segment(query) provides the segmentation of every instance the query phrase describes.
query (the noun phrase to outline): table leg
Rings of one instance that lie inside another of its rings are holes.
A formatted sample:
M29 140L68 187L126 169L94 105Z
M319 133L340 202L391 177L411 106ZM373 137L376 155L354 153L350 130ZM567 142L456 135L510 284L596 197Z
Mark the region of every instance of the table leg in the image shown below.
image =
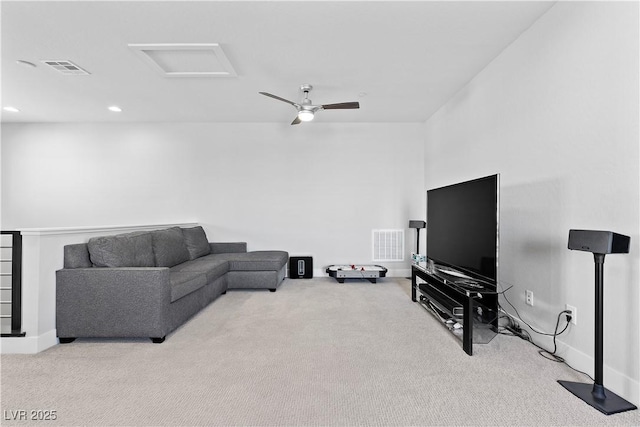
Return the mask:
M416 289L417 283L416 285L417 278L415 270L412 267L411 282L411 298L413 302L416 302Z
M473 322L472 318L473 314L472 312L473 308L473 297L468 297L464 306L463 319L463 349L467 354L471 356L473 352L472 345L473 347Z

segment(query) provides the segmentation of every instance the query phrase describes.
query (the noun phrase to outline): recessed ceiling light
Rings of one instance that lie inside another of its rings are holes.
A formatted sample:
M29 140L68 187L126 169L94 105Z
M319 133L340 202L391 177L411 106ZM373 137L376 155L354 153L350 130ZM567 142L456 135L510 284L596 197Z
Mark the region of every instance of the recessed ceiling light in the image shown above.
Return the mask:
M16 62L17 64L32 68L34 68L37 66L33 63L28 61L22 60L16 60Z
M11 106L7 106L2 109L9 112L17 113L21 111L16 108Z
M122 109L120 107L113 105L115 106L112 106L108 107L108 111L109 110L113 112L122 112Z

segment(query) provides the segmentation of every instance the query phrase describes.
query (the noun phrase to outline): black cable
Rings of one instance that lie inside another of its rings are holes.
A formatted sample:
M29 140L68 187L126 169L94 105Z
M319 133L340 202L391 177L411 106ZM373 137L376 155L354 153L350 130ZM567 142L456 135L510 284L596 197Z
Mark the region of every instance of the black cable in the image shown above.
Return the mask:
M532 331L538 334L553 337L554 349L552 353L536 344L532 340L530 334L526 331L521 330L520 333L526 333L527 335L526 340L530 342L542 351L539 353L545 352L555 358L563 359L560 357L555 355L557 348L556 337L560 335L566 331L570 323L570 317L567 317L567 323L563 329L559 333L558 330L561 315L566 313L569 314L572 312L568 310L563 310L558 314L555 328L554 333L546 333L538 331L521 318L521 317L513 305L512 305L518 316L519 320L529 327ZM499 304L500 309L504 310ZM509 317L512 321L511 317Z
M552 334L538 331L532 326L522 319L522 317L517 310L511 303L506 296L507 295L503 293L504 298L514 310L519 320L527 326L534 332L541 335L550 336L555 336L557 332ZM561 312L558 314L560 315L564 313L572 313L568 310L565 310ZM499 308L503 310L505 313L509 313L507 311L503 309L501 305L498 303ZM556 335L558 335L565 331L566 326L564 330ZM567 322L567 326L568 328L568 324ZM507 290L510 289L509 287ZM506 292L506 289L505 291L502 292Z
M504 295L507 291L513 287L513 285L510 286L506 289L502 291L496 292L496 294L500 295L500 294Z
M567 320L567 324L563 330L559 333L553 337L554 351L550 352L547 350L530 341L531 343L540 349L538 352L541 356L547 359L555 362L562 363L569 367L571 369L577 372L585 375L593 381L595 380L588 374L573 367L567 363L565 359L559 356L555 355L557 349L556 344L556 336L562 334L567 328L570 322L570 316ZM568 311L566 310L560 313L559 313L556 325L556 332L559 325L560 319L560 315ZM545 353L552 357L544 356Z
M541 356L546 358L555 362L563 363L565 362L564 358L556 355L557 348L556 337L564 332L568 327L570 320L568 319L564 329L559 333L557 331L559 326L560 320L560 316L565 313L570 311L566 310L559 313L557 319L556 325L553 336L553 343L554 347L553 352L549 352L549 351L537 345L536 346L540 348L538 352ZM546 353L550 357L545 356Z
M563 363L568 367L574 371L584 375L591 379L590 380L595 382L594 378L592 376L585 372L577 369L570 365L565 361Z
M557 332L560 320L560 316L564 313L572 313L568 310L564 310L558 314L558 316L555 330L553 334L544 333L537 331L521 318L517 310L510 302L504 293L512 287L511 286L502 292L503 296L516 313L519 319L533 331L541 335L553 336L554 351L550 352L533 341L530 334L525 330L520 330L516 333L510 331L510 334L502 333L503 335L512 336L516 336L530 343L539 349L538 353L544 358L555 362L562 363L574 371L585 375L594 381L593 377L585 372L579 370L567 363L565 359L554 354L557 350L556 340L556 336L560 335L566 331L570 323L570 316L567 317L567 323L561 332ZM512 329L516 330L513 324L514 319L507 314L507 317L512 325ZM498 302L499 308L506 312ZM548 357L543 354L549 354L552 357Z

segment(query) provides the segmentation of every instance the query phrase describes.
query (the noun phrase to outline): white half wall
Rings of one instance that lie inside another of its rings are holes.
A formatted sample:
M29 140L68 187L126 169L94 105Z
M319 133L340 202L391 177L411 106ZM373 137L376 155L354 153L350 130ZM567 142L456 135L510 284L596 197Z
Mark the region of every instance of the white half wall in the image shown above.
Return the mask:
M569 251L566 246L570 228L610 230L631 236L631 254L607 256L605 263L604 385L637 405L640 399L640 317L640 270L639 65L639 15L637 2L558 2L426 123L425 180L427 189L498 172L501 176L500 275L503 289L514 286L505 294L528 323L547 332L553 332L558 314L568 303L578 309L578 323L559 338L560 353L575 368L594 374L594 262L591 253ZM535 342L553 349L551 338L533 334ZM534 307L524 305L524 290L534 291ZM500 303L513 314L513 309L502 299Z
M424 163L423 124L328 124L319 122L297 126L282 124L173 124L151 123L123 124L9 124L2 127L2 229L95 226L117 224L149 224L182 222L186 217L201 223L212 241L247 241L249 250L282 249L293 255L313 255L316 275L324 275L327 264L372 263L371 229L406 229L406 256L404 262L385 263L390 275L409 275L410 253L415 240L414 231L407 228L409 219L424 218Z
M85 242L92 237L137 231L162 229L174 226L191 227L198 225L192 222L181 222L183 223L130 226L116 226L65 228L31 229L20 229L22 237L22 326L21 331L25 333L25 337L0 337L0 353L36 353L58 344L56 329L56 271L63 267L63 249L65 245L80 242Z

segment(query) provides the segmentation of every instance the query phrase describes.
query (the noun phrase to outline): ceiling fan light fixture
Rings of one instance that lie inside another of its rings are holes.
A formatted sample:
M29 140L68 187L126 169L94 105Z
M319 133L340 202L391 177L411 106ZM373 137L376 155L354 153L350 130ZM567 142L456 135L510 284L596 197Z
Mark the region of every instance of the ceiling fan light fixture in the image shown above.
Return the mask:
M324 110L332 110L355 109L359 108L359 102L349 102L314 105L308 97L308 93L312 89L312 85L305 84L300 88L304 93L304 99L299 103L294 102L266 92L257 92L260 94L291 105L296 108L297 112L298 112L296 117L290 125L297 125L303 122L308 122L313 120L316 112Z
M305 122L312 121L314 117L314 115L313 111L307 110L302 110L298 112L298 117L301 121Z

